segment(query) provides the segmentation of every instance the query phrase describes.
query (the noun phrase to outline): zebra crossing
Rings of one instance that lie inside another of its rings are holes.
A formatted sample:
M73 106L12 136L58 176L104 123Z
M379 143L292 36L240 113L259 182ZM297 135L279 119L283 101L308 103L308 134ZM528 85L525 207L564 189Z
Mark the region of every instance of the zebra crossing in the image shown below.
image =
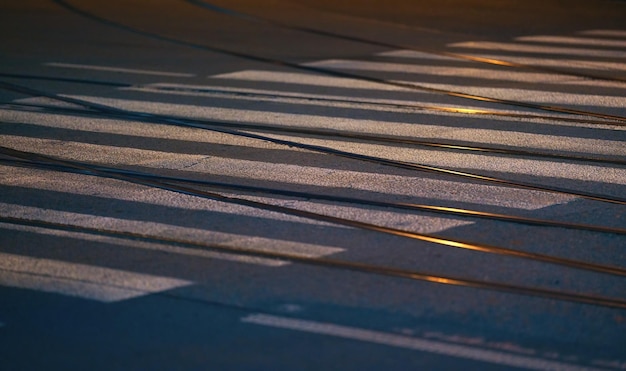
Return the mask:
M156 78L155 82L135 85L98 96L60 92L63 96L131 111L176 117L300 129L318 129L526 149L617 159L626 159L625 126L559 120L569 115L554 113L520 118L514 115L538 113L533 109L463 99L369 81L290 71L251 69L209 76L203 81L162 82L158 77L189 78L195 75L187 72L162 72L50 62L45 67L90 70L95 74L138 73ZM606 211L600 222L623 227L623 221L609 216L620 214L619 207L585 203L571 195L553 194L394 169L327 156L258 140L209 131L109 117L92 117L84 108L39 97L22 98L0 107L0 139L7 147L67 159L156 173L335 194L356 194L375 199L428 202L446 206L474 207L482 210L576 218L572 213ZM378 248L397 258L383 240L358 237L350 228L153 189L112 180L4 165L0 166L0 214L4 216L189 239L203 243L247 247L319 257L337 255L369 259ZM53 254L45 244L19 250L22 233L81 241L86 245L104 242L126 255L128 248L171 256L220 260L280 269L289 262L83 234L2 223L6 251L0 253L0 285L58 293L107 303L203 283L200 276L175 269L162 277L152 267L135 273L128 263L111 261L107 267L77 261L68 248ZM368 59L314 61L305 65L362 74L433 88L548 105L558 105L623 116L626 108L623 82L596 80L536 71L513 70L408 50L391 50L373 55ZM619 196L624 194L626 167L462 153L303 135L264 133L270 138L287 139L364 155L380 155L395 161L410 162L551 185ZM521 37L510 43L466 42L448 45L451 52L541 66L556 66L566 57L568 66L622 76L626 69L623 33L611 30L590 30L571 37L541 36ZM426 233L461 233L484 239L479 221L273 197L247 195L250 199ZM592 242L610 249L623 245L623 237L592 237ZM368 245L361 251L354 251L350 238ZM471 114L487 109L510 115ZM471 275L472 265L458 270ZM442 107L463 109L447 113ZM620 291L607 286L606 292Z

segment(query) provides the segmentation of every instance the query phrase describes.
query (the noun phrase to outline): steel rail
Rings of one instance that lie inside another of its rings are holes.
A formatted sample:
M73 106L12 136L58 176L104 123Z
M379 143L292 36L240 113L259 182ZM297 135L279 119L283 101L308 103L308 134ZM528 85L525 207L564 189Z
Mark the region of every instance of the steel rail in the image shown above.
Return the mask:
M414 170L454 176L479 181L518 188L575 196L592 200L617 204L626 205L626 199L624 198L556 187L551 187L528 183L514 181L439 167L402 161L391 160L379 157L359 154L322 146L307 144L265 136L248 132L219 128L209 124L190 119L180 119L161 115L125 110L101 104L93 103L80 99L56 95L14 84L0 81L0 88L35 96L43 96L65 102L74 104L91 109L95 111L135 120L193 128L197 128L242 137L270 142L275 144L298 148L331 155L409 170Z
M626 122L626 116L613 115L564 107L538 104L490 97L436 88L405 82L400 82L374 77L301 64L247 53L215 46L200 44L171 37L140 29L107 19L79 8L63 0L50 0L71 12L106 25L144 36L201 50L209 51L257 62L279 66L336 77L346 78L409 89L423 91L476 101L480 101L554 112Z
M425 233L420 233L343 218L282 206L237 197L227 196L217 193L198 189L165 181L136 176L126 173L117 173L100 170L96 167L88 164L66 160L34 153L16 150L8 147L0 146L0 154L25 160L40 161L63 165L87 172L91 175L113 179L188 195L273 212L360 229L432 243L438 245L455 248L530 260L584 270L619 276L626 276L626 268L596 264L535 253L528 252L457 239L453 239Z
M191 240L177 239L133 232L119 231L101 228L96 228L31 219L4 216L0 216L0 223L104 236L116 238L139 240L150 243L169 244L189 248L197 248L225 253L278 260L327 268L346 270L438 284L456 287L479 289L546 299L613 308L626 309L626 300L619 298L612 298L601 296L560 291L502 283L447 276L437 275L430 273L350 261L316 257L310 257L288 253L212 244L211 245Z
M101 166L90 165L101 171L119 174L126 174L136 177L152 179L169 183L193 185L232 191L266 194L311 200L318 200L405 210L491 220L544 227L552 227L611 234L626 235L626 228L610 227L580 223L575 223L497 213L487 212L471 209L421 204L379 201L359 198L289 190L229 183L159 175L155 174ZM89 175L90 172L63 165L31 160L16 160L0 158L0 164L11 166L19 166L47 170L67 172Z

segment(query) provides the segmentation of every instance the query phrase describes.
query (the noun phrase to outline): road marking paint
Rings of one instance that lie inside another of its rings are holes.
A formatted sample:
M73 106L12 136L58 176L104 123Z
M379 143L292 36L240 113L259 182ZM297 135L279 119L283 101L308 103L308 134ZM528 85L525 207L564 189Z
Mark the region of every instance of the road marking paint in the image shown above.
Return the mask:
M129 299L186 286L193 283L190 281L113 269L41 258L36 258L5 253L0 253L0 285L61 294L104 302L114 302Z
M114 72L134 74L139 74L160 76L175 77L194 77L194 74L169 72L149 70L124 68L104 66L89 65L79 64L61 63L55 62L51 62L43 64L51 67L68 68L90 70L101 71Z
M90 161L107 162L112 166L131 163L139 166L160 167L174 169L183 169L192 167L205 159L207 155L177 153L157 150L133 148L129 143L123 147L114 145L107 145L87 143L79 141L63 140L48 138L41 138L18 135L8 135L0 134L0 143L11 143L11 148L28 151L38 147L42 153L43 148L50 149L45 155L67 158L68 153L84 154L83 160L89 157ZM62 142L62 146L57 145Z
M333 87L347 89L365 89L383 91L412 91L411 89L362 80L354 78L325 76L320 74L289 72L283 72L256 70L245 70L243 71L207 76L213 79L221 79L238 80L258 82L274 82L292 85L303 85L327 87Z
M620 30L586 30L588 31L583 31L579 32L579 34L596 36L615 37L621 37L626 38L626 31Z
M201 258L210 259L217 259L221 260L275 267L287 265L291 263L267 258L260 258L249 256L232 254L185 247L181 247L158 243L154 243L128 239L111 236L111 237L78 232L72 232L45 228L6 224L0 223L0 226L4 229L27 231L34 234L75 238L80 238L81 241L92 241L127 247L131 247L140 249ZM230 244L223 244L224 247Z
M408 110L413 111L421 108L419 102L414 99L363 98L352 98L347 96L324 94L296 92L283 90L273 90L250 88L245 88L210 85L194 85L159 83L134 86L120 89L144 92L194 96L225 96L231 99L240 99L260 101L267 101L314 105L320 105L319 100L327 100L324 105L330 107L365 108L369 110L392 111L406 112ZM457 105L451 104L443 107L448 108L455 108L469 110L485 110L479 106ZM497 112L522 113L518 110L499 110ZM424 102L423 107L442 108ZM415 107L394 107L390 105L412 105ZM449 115L454 114L441 111L437 115Z
M173 115L184 117L233 121L243 123L251 123L281 126L291 126L353 131L384 135L389 134L423 138L432 137L442 138L446 132L452 132L458 129L448 130L440 126L408 121L404 122L341 117L334 116L330 114L307 114L292 110L285 112L276 110L270 114L262 110L196 106L133 100L119 100L82 96L71 96L98 103L111 105L119 108L157 114ZM118 123L107 127L116 128L112 132L153 137L178 138L177 130L184 132L185 128L175 127L171 130L167 127L134 122L130 123L124 122L122 126ZM54 116L60 119L54 120L49 115L33 112L20 112L17 119L35 122L39 125L58 126L65 127L73 122L78 122L72 128L85 128L85 122L79 118L68 116ZM198 136L196 141L215 143L214 134L204 136L196 130L191 132ZM38 100L34 97L19 101L25 103L38 104ZM252 141L247 141L246 146L264 148ZM458 117L451 113L436 112L436 116L450 115ZM522 111L507 110L501 112L522 113ZM97 129L101 132L110 132L102 129L103 125L99 125ZM93 125L87 127L87 131L95 131ZM353 108L362 108L361 105L353 104ZM466 109L471 106L453 106ZM498 117L498 120L507 120L507 117ZM463 140L472 140L464 136ZM39 120L45 116L46 120ZM193 139L191 135L187 137Z
M250 88L235 88L226 86L204 85L193 85L160 83L151 84L128 87L120 90L127 90L158 93L165 94L172 94L196 96L213 96L221 94L226 95L231 99L251 99L247 94L251 95L256 94L252 99L259 100L269 100L263 98L269 98L273 101L284 101L298 99L302 100L301 104L312 99L319 99L336 100L358 107L361 103L365 104L369 103L373 105L380 104L414 104L415 100L407 100L376 98L351 98L346 96L310 93L306 93L278 90L273 90ZM310 104L320 104L314 101ZM334 102L328 102L328 104L334 104Z
M495 54L472 54L470 55L486 58L502 60L523 64L545 67L564 67L564 61L557 59L529 57L519 55L511 56ZM626 64L618 62L597 61L577 59L568 59L567 64L569 66L583 69L602 70L624 70ZM589 80L583 77L573 81L571 78L562 82L565 84L573 84L586 83L595 86L603 86L624 88L623 82L595 80Z
M549 43L553 43L577 45L583 45L589 47L603 46L608 47L626 48L626 41L618 40L613 40L593 38L568 37L564 36L555 36L538 35L534 36L526 36L518 37L514 40L526 42Z
M125 100L96 99L92 97L80 97L86 99L127 109L160 114L173 114L213 120L235 121L240 123L265 124L274 126L337 130L375 135L391 135L411 137L423 140L456 140L481 144L491 144L498 145L504 142L511 146L527 148L531 142L534 148L542 148L561 151L583 152L613 156L626 155L626 148L619 136L620 128L612 128L616 133L615 141L580 137L571 137L564 143L559 136L515 131L502 132L495 129L460 128L426 124L420 121L410 122L358 119L334 117L330 111L323 114L311 115L295 112L273 112L270 116L266 111L194 106ZM204 155L172 154L145 150L126 153L130 156L118 156L119 147L99 145L101 147L90 147L87 152L81 148L82 153L88 153L91 161L99 161L128 163L128 157L138 162L144 158L143 166L160 167L198 169L215 164L210 159L206 159ZM122 134L142 137L179 139L205 143L228 143L232 141L226 137L221 137L208 131L204 132L176 127L160 126L134 122L105 121L97 124L97 132ZM75 117L28 112L13 112L14 120L45 126L69 128L83 131L87 133L96 132L94 125L86 125L84 120ZM265 144L258 141L249 140L245 142L246 147L265 148ZM57 146L58 152L47 152L51 155L64 156L68 151L62 147ZM27 140L6 136L8 144L11 139L16 145ZM22 148L32 151L32 137ZM36 99L22 100L27 103L38 104ZM116 157L111 159L112 148ZM499 116L499 122L507 119ZM78 146L74 142L67 145Z
M452 67L395 63L333 59L332 59L309 63L306 65L336 69L345 69L363 71L390 72L412 74L422 74L430 76L445 76L463 78L474 78L484 80L513 81L518 82L532 82L553 83L563 79L571 80L571 78L557 75L550 75L538 72L529 72L505 70L497 70L485 71L485 69L466 67L460 67L456 66Z
M561 143L558 136L517 132L500 133L495 130L470 128L447 130L434 125L422 125L346 119L337 119L331 116L307 115L288 113L273 113L270 117L263 111L215 108L203 113L204 107L188 107L186 111L188 115L198 114L210 119L255 123L260 124L266 122L271 125L311 127L321 129L367 131L374 133L411 136L424 139L429 137L497 144L506 141L507 145L524 147L533 142L539 148L576 151L581 150L613 156L626 153L626 149L617 135L614 141L583 138L577 138L555 147L555 143ZM295 171L301 168L288 162L280 164L264 163L254 159L220 157L218 161L205 155L191 155L77 142L68 141L62 146L50 146L54 151L47 154L63 157L70 148L86 156L81 159L96 162L106 161L113 164L127 164L130 158L146 167L184 169L195 171L209 169L215 175L235 175L232 170L243 171L256 178L273 179L279 176L273 172L267 173L270 168L284 166ZM504 163L510 164L506 171L565 179L596 180L601 177L608 182L619 184L626 182L624 170L604 167L591 164L561 164L551 161L502 159L498 162L484 161L488 156L480 154L448 154L423 160L427 165L455 168L462 157L467 169L501 171ZM565 95L540 96L531 90L493 89L488 90L504 96L515 94L524 99L540 102L560 97L583 100L577 104L593 104L599 96ZM13 148L28 150L56 141L52 139L31 138L15 135L0 135L0 139L13 144ZM114 102L114 106L148 112L153 109L175 111L179 106L127 100ZM341 140L310 138L306 142L347 151L353 150L355 144ZM416 162L417 152L407 152L401 148L386 149L387 157L401 161ZM359 144L360 150L375 153L376 144ZM606 97L606 106L624 99ZM313 177L319 177L319 169L314 167L309 170ZM431 154L427 149L424 155ZM279 138L287 137L276 134Z
M470 56L530 65L546 67L563 67L563 61L554 59L523 56L517 55L513 56L511 55L497 54L471 53ZM576 59L568 59L567 63L578 68L595 69L607 69L624 70L624 63L617 62L595 61ZM597 80L589 80L582 78L574 80L570 78L559 83L564 84L584 84L596 86L618 87L623 89L624 85L622 82L617 82ZM410 50L397 50L381 53L381 56L389 57L415 59L422 59L424 54ZM464 62L470 62L465 60L458 60Z
M592 50L585 48L557 47L553 46L498 42L487 42L472 41L468 42L464 42L448 44L447 47L474 49L482 49L496 51L508 51L528 53L535 53L553 55L557 54L561 55L580 56L588 58L598 57L621 58L626 58L626 52L610 50Z
M33 207L0 203L4 216L68 224L88 228L99 228L124 232L125 231L157 236L163 235L163 231L167 231L167 238L172 238L193 241L208 245L214 244L221 246L239 248L253 248L260 251L275 252L313 258L331 255L345 250L341 248L311 243L274 239L266 237L236 235L238 234L201 229L180 227L161 223L147 222L113 218L79 213L59 211ZM62 231L44 228L13 226L7 224L2 228L20 229L25 228L35 233L56 236L68 236L93 241L104 241L108 243L123 246L130 246L140 249L207 259L216 259L278 268L292 263L280 260L217 252L198 248L174 246L163 242L163 244L75 232ZM310 225L316 224L311 221Z
M401 57L403 53L410 53L414 59L435 60L435 61L444 60L457 62L464 63L472 63L468 60L460 59L454 57L441 55L425 52L420 52L415 50L399 49L401 50L387 51L374 54L381 57Z
M453 200L472 204L476 202L475 194L482 194L481 204L504 207L513 210L534 210L573 200L574 196L558 195L548 195L544 197L531 191L517 190L497 185L469 184L456 180L420 179L418 188L413 177L343 170L340 176L330 176L316 168L268 163L258 166L252 161L232 160L221 160L219 164L210 167L213 175L244 177L253 180L267 180L268 174L274 174L271 181L284 183L286 188L292 185L306 185L316 184L324 188L344 188L347 181L354 191L381 192L391 197L400 196L410 196L419 199L428 195L430 200L442 199L448 201ZM202 241L219 243L235 235L206 229L189 229L158 223L135 221L124 221L90 214L89 219L78 217L64 220L78 225L114 227L124 230L135 228L140 231L156 231L171 230L183 236L201 236ZM76 194L80 194L79 187L88 191L94 189L91 179L83 176L67 174L63 178L72 180L66 184L62 184L61 179L49 181L51 176L44 172L40 173L30 169L24 169L19 173L13 168L2 181L13 186L38 190L49 190ZM120 192L119 183L99 181L98 196L160 205L167 201L160 192L150 193L143 192L141 187L129 187ZM193 210L211 210L217 213L226 213L234 215L246 215L239 209L228 209L226 204L214 203L202 203L200 207L191 196L181 196L175 207ZM23 205L0 204L4 215L42 220L64 221L35 210L34 212L22 211ZM262 217L273 220L285 220L280 214L266 213ZM444 223L439 224L440 229L452 225L451 218ZM450 188L455 191L434 194L439 190ZM272 240L258 240L279 247ZM296 169L300 177L292 177ZM307 221L310 225L323 222ZM510 200L516 200L515 206ZM462 223L461 219L453 223ZM320 251L319 247L312 251Z
M568 371L597 370L593 368L565 363L553 360L546 360L527 356L511 354L493 350L485 349L463 345L453 344L371 330L328 323L262 314L252 314L240 319L246 323L325 335L361 341L395 347L408 349L467 359L513 367L520 367L537 370L564 370Z
M405 84L414 84L435 89L450 91L462 91L463 93L484 96L488 96L492 98L535 103L540 103L548 105L564 105L590 107L613 107L622 110L624 106L624 95L599 95L568 93L548 91L542 90L540 85L536 89L526 89L504 88L474 85L465 85L430 83L419 83L403 80L398 82Z
M400 84L414 84L418 89L424 87L448 91L454 91L500 99L553 104L566 104L599 107L615 107L621 109L624 105L623 94L607 95L574 94L560 92L546 91L541 84L536 85L536 89L519 89L472 85L468 85L461 82L452 84L443 84L417 81L397 80L388 80ZM433 67L424 68L420 66L412 66L401 64L355 61L357 60L324 60L309 64L319 67L345 71L362 70L411 73L420 71L429 74L440 74L449 76L470 77L482 79L489 79L485 76L493 76L496 81L506 78L505 76L510 75L509 80L514 81L549 83L557 82L565 77L558 75L548 76L542 73L527 73L504 71L492 71L486 72L482 70L454 68L440 68L437 73ZM564 78L571 81L570 77ZM431 72L426 71L432 68Z

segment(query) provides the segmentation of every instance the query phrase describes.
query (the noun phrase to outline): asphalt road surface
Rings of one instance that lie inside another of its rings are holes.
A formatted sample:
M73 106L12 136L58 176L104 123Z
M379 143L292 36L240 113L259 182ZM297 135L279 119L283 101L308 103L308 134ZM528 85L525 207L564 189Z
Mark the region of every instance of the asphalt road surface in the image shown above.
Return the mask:
M333 0L108 0L25 0L0 2L0 370L541 370L626 369L626 1Z

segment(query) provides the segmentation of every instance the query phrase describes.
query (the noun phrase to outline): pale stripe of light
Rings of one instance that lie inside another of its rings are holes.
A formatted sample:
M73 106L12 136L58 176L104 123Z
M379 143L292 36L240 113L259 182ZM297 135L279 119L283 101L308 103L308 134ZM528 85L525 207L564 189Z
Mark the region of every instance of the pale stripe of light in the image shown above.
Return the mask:
M567 104L602 107L624 107L624 100L623 96L575 94L545 91L538 85L537 90L470 86L463 84L440 84L423 82L415 83L408 81L397 81L401 83L430 87L437 89L453 91L460 91L466 93L510 100L524 100L549 104ZM445 74L451 76L457 75L463 77L474 77L484 79L499 79L508 77L512 80L531 82L550 82L550 77L540 73L525 73L505 71L488 71L473 69L424 67L401 64L340 60L325 60L309 64L318 67L345 70L365 70L403 72L413 73L417 72L435 74ZM558 80L563 78L555 75Z
M484 80L512 81L519 82L558 82L564 78L557 75L548 75L544 73L515 71L507 70L492 70L486 71L485 69L465 67L426 66L422 65L380 62L333 59L314 62L307 64L312 66L346 70L358 70L405 73L421 74L435 76L444 76L464 78L472 78Z
M502 61L530 65L548 67L563 67L564 63L563 60L544 58L530 57L518 55L514 56L499 54L480 54L472 53L466 55L470 56ZM605 69L626 70L626 63L598 61L567 59L567 65L579 68L594 69ZM559 82L563 84L591 84L595 86L620 87L623 88L624 84L621 82L614 82L598 80L587 80L582 78L577 80L571 80L571 78ZM410 50L395 50L397 51L385 52L386 56L399 58L422 59L428 59L421 53ZM470 62L460 58L458 61L465 62Z
M212 79L221 79L245 81L266 82L274 82L295 85L303 85L344 88L353 89L365 89L390 91L407 91L408 89L400 87L391 86L383 84L355 79L328 76L321 74L290 72L264 71L259 70L246 70L235 72L208 76Z
M415 149L411 151L401 148L396 149L379 145L368 145L356 146L348 142L332 142L327 139L309 139L307 143L323 146L330 146L335 149L376 156L383 152L385 159L424 164L449 169L460 169L474 173L483 173L487 171L500 172L504 178L514 178L513 174L525 174L537 177L555 178L566 180L580 180L594 182L603 182L609 184L626 184L626 168L598 166L591 164L570 163L547 160L515 158L507 158L501 157L496 160L491 156L478 153L445 153ZM622 142L621 147L616 147L617 153L624 153L625 149ZM502 142L507 143L506 136L499 138ZM464 133L470 133L475 129L465 129ZM563 136L556 141L563 141ZM541 184L541 179L536 181Z
M564 105L575 106L591 107L590 111L594 111L596 107L605 107L624 108L626 101L623 95L603 95L581 94L549 91L541 90L541 86L534 90L471 85L442 84L434 83L417 83L409 81L399 81L399 82L448 91L462 92L467 94L492 98L533 103L539 103L551 106L560 106Z
M207 229L192 228L163 223L123 219L74 212L46 209L0 202L0 208L3 216L43 221L54 223L67 224L79 227L91 228L143 234L157 237L162 236L169 239L177 239L191 242L196 241L200 244L226 246L237 248L252 248L261 251L295 254L308 257L320 257L342 252L343 248L301 242L215 231ZM165 242L161 244L144 242L140 243L134 243L130 240L122 238L115 244L127 246L131 243L134 247L146 250L165 252L171 254L209 259L215 259L275 267L290 264L287 262L271 259L229 254L198 248L174 246ZM54 235L63 235L67 233L63 231L40 229L38 233L44 233ZM103 237L80 233L81 239L94 240ZM33 191L57 190L52 187L31 187ZM247 214L232 212L234 216ZM74 234L79 232L70 232Z
M469 42L464 42L449 44L447 45L453 48L474 49L478 49L494 51L508 51L524 53L533 53L553 55L558 55L581 56L588 58L598 57L621 58L626 58L626 52L609 50L592 50L585 48L580 48L560 47L541 45L536 45L516 43L494 42L473 41Z
M583 45L591 47L600 46L622 48L626 48L626 41L592 38L586 38L562 36L537 35L535 36L526 36L518 37L514 40L526 42L547 43L569 44L574 45Z
M164 125L122 119L100 118L91 118L87 120L78 116L54 114L38 111L3 111L0 106L0 116L5 123L27 123L38 126L45 127L60 128L80 131L86 134L92 133L95 135L107 133L124 135L141 138L160 138L170 140L190 141L196 143L215 144L223 142L233 136L207 131L199 130L195 128L186 128L178 126ZM152 104L146 101L146 107L159 106L169 107L180 112L190 112L202 116L207 116L207 112L211 112L214 108L207 109L206 107L171 104L164 103L160 104ZM42 105L47 106L46 98L28 98L15 101L23 104ZM266 148L263 143L249 141L246 145L250 147ZM192 156L197 159L205 158L203 155L185 155ZM168 153L161 151L154 151L161 154ZM160 156L154 154L150 154L156 158ZM5 142L7 146L11 142Z
M432 60L438 61L443 60L459 62L471 62L466 60L448 56L435 54L426 52L421 52L414 50L407 50L401 49L403 50L399 50L387 51L374 54L383 57L401 57L403 52L410 52L413 58L417 59Z
M202 161L207 156L203 155L192 155L162 151L148 150L126 147L120 147L113 145L88 144L83 142L64 140L62 146L58 146L60 140L25 137L16 135L0 135L0 143L6 143L13 149L23 151L32 151L76 161L88 161L106 163L113 166L123 164L127 164L180 169L189 167Z
M527 356L501 352L493 350L412 337L325 322L321 322L262 314L252 314L241 318L241 322L324 335L401 348L478 361L512 367L517 367L536 370L557 370L570 371L597 370L593 368L560 362L555 360L548 360Z
M60 294L105 302L113 302L142 296L190 285L190 281L114 269L33 257L24 256L5 253L0 253L0 285Z
M320 169L295 165L287 165L240 160L225 159L205 170L212 174L259 181L268 180L284 183L287 188L291 185L306 185L317 184L324 187L343 189L349 183L351 189L368 191L383 192L388 195L408 195L416 197L443 198L450 200L474 203L476 194L488 195L481 202L487 205L495 205L517 209L532 210L553 205L556 199L553 194L549 198L535 197L527 197L524 191L512 191L511 199L501 197L503 191L509 192L509 189L494 185L467 184L460 180L456 181L428 179L421 179L417 182L414 177L409 177L343 170L339 176L328 176L327 172L320 173ZM36 190L48 190L81 194L80 189L94 189L92 185L82 176L66 174L64 179L55 179L46 174L26 169L21 169L0 166L0 170L5 170L6 178L1 180L4 184ZM97 187L100 196L120 199L136 197L139 202L161 204L172 198L163 199L162 191L144 192L142 187L125 188L120 192L118 183L98 180ZM181 208L200 209L200 205L206 209L225 213L246 215L235 206L218 203L197 203L192 196L181 195L176 197L176 206ZM202 230L183 230L178 227L171 232L180 232L180 236L201 236L206 243L229 243L236 237L243 237ZM47 220L46 215L36 212L13 212L10 216ZM95 221L85 226L101 226L114 228L116 224L109 225L108 218L90 216ZM130 225L140 231L146 230L152 223L140 225L132 221L126 221L127 224L120 224L119 230L126 230L125 226ZM81 218L72 219L68 217L62 220L83 226ZM439 192L448 187L458 189L463 188L463 192ZM281 214L265 213L264 218L279 219ZM321 250L318 246L313 251L332 253L332 250ZM231 243L240 245L244 241L252 244L253 240L237 241ZM267 246L282 247L275 241ZM288 241L284 241L285 248L292 248ZM557 202L572 197L561 197ZM13 210L17 210L18 205L13 205ZM194 169L201 172L206 169ZM306 221L311 225L315 221ZM296 172L299 177L293 177Z
M596 177L600 180L609 180L615 183L623 183L626 176L622 176L620 171L616 169L569 164L568 166L557 166L552 162L524 160L526 161L513 161L509 166L515 166L514 172L518 173L539 174L559 178L589 180L590 176ZM247 169L245 175L267 180L267 174L273 174L271 179L276 180L277 174L291 174L296 172L303 175L306 173L301 167L278 164L260 163L256 161L248 161L222 158L217 161L207 161L206 165L200 164L193 169L197 171L205 169L216 175L221 173L233 176L243 176L243 173L235 174L232 170L243 171L240 169ZM449 154L443 157L439 156L435 158L429 155L429 163L436 166L456 166L457 157L461 156L466 168L484 169L488 165L489 169L499 171L503 165L502 161L497 162L489 161L483 161L484 156L476 155L455 155ZM97 146L104 147L97 151L93 150L94 145L84 145L79 148L80 153L91 155L95 152L101 152L105 154L118 153L123 159L132 152L136 156L139 152L128 151L106 146ZM395 151L393 154L391 149L387 149L388 157L396 157L401 160L419 161L418 152L410 153L408 159L406 151ZM307 181L315 184L319 182L319 173L318 169L312 169L310 177ZM67 149L73 147L70 143L66 143L57 155L65 156ZM33 147L33 140L23 139L23 147L29 149ZM477 130L468 128L463 132L470 136ZM485 137L484 132L478 130L475 134L479 137ZM22 138L14 137L10 142L17 143ZM376 147L362 146L368 151ZM351 147L344 150L354 151L356 149ZM339 148L342 143L332 144ZM186 161L180 160L176 164L181 164ZM234 115L241 114L236 109ZM326 140L322 145L329 145ZM329 120L335 125L335 120ZM605 148L605 145L600 145L600 148ZM271 167L276 167L270 171Z
M117 67L90 65L50 62L43 64L47 66L62 68L79 69L124 73L149 75L169 77L191 77L195 76L194 74L184 73L179 73L160 71L137 69L121 68Z
M448 168L456 168L461 167L475 172L486 170L573 180L598 181L619 184L626 184L626 169L571 163L569 164L531 159L514 159L500 158L495 162L491 156L475 153L436 153L426 149L416 149L409 151L403 148L389 147L376 144L358 144L350 142L311 138L306 140L307 144L318 145L358 154L378 156L383 152L386 159L419 163ZM241 159L225 157L208 159L188 166L192 161L181 155L181 159L156 159L151 163L146 162L141 165L157 168L171 168L176 169L187 168L191 171L209 173L213 176L223 175L235 177L250 177L264 180L293 182L293 174L297 174L308 184L326 185L320 180L326 179L324 168L306 167L295 164L266 162L253 159ZM116 161L121 164L128 163L127 157L149 156L141 150L78 143L66 142L62 148L56 148L52 155L68 157L68 152L89 153L90 158L80 159L91 162L104 161ZM0 136L0 140L12 141L14 149L27 150L40 146L49 147L47 143L20 137ZM469 128L452 132L458 137L473 136L479 138L489 132ZM615 155L623 153L624 147L618 142L605 150L612 149ZM289 140L294 138L267 133L268 136ZM505 141L506 136L495 136L494 141ZM108 158L103 154L116 152L116 158ZM358 177L365 174L356 172ZM93 156L93 152L98 152L98 156ZM545 145L552 145L548 140ZM563 139L556 136L557 141Z
M112 237L108 237L86 233L76 232L71 232L41 227L32 227L6 223L4 224L0 223L3 229L25 230L30 233L51 236L56 236L80 239L82 241L88 241L105 242L109 245L115 245L146 250L206 259L214 259L226 261L231 261L239 263L261 265L271 267L277 267L290 264L289 263L277 260L210 251L200 249L179 247L171 245L155 243L150 243L137 240ZM80 226L80 223L72 221L71 225ZM122 226L128 228L128 222ZM64 223L61 219L56 221L60 223ZM228 242L221 245L228 246ZM137 230L132 233L140 233ZM128 229L120 228L121 231ZM34 220L32 217L27 219ZM64 224L68 224L67 220Z
M350 118L319 115L312 115L301 113L270 112L259 110L199 106L165 103L157 103L146 101L110 99L84 96L71 96L77 98L130 110L140 110L144 112L185 117L231 121L243 123L253 123L292 127L336 129L337 130L350 130L356 132L366 132L374 134L405 135L424 137L439 136L448 131L452 130L436 125L421 124L417 122L387 122L379 120L355 119ZM80 118L65 116L54 116L46 118L46 114L27 112L11 112L12 119L21 122L25 120L36 122L40 125L56 127L69 127L86 131L96 131L92 124ZM121 120L121 124L104 126L99 124L97 131L134 135L139 135L143 129L146 137L178 136L172 130L185 130L175 126L170 130L167 126L150 124L134 123L130 124ZM194 128L198 142L219 143L217 135L208 131L202 132ZM37 98L29 99L22 101L37 104ZM254 141L247 141L246 146L256 146ZM356 103L352 108L363 108ZM506 120L505 116L497 119ZM444 115L438 111L436 115ZM509 111L515 113L520 111Z
M386 122L378 120L364 120L295 113L267 112L261 111L211 107L191 106L140 101L98 99L91 97L76 97L122 108L156 113L182 115L210 119L275 125L280 126L343 130L361 133L407 136L426 140L431 139L438 140L447 139L468 141L478 143L498 144L504 142L512 146L542 148L611 155L620 155L624 148L622 141L618 139L612 141L589 138L570 138L564 143L559 136L510 131L502 132L498 130L463 128L448 128L437 125L422 124L418 122L409 123L397 122ZM121 124L97 125L100 132L133 135L145 133L147 137L169 137L190 140L189 136L196 136L197 141L212 143L220 143L216 134L205 131L191 130L187 132L182 128L123 122ZM94 125L79 118L60 116L48 123L44 120L45 116L39 113L13 113L18 122L37 122L41 125L56 127L69 127L90 132ZM99 158L100 152L105 156L110 156L107 149L114 147L93 147L90 158ZM200 160L199 156L180 155L178 163L185 164ZM247 141L244 145L263 148L261 141ZM134 160L155 155L149 152L145 155L138 151ZM24 142L18 137L6 136L8 141ZM108 157L106 161L110 163L119 155ZM55 154L64 155L62 146ZM233 141L233 137L224 137L227 143ZM201 162L211 163L208 159ZM120 153L122 159L124 154Z
M561 68L565 66L587 69L600 70L618 70L622 71L626 70L626 63L588 60L570 59L566 61L556 59L521 56L518 55L512 56L493 54L483 54L477 55L472 53L472 55L485 58L498 59L523 64L547 67L552 67ZM578 80L567 80L562 83L575 83L588 81L598 86L617 87L625 88L624 82L614 82L598 80L585 80L582 78Z
M497 130L464 128L447 128L436 125L359 120L324 116L274 112L269 115L265 111L244 110L225 108L212 108L176 105L138 101L114 100L97 101L133 110L171 114L184 113L190 116L219 120L278 125L278 126L332 129L386 135L399 135L417 138L438 140L445 139L471 141L478 143L498 144L504 142L511 146L528 147L530 142L533 148L540 148L612 155L626 155L622 141L618 137L614 141L589 138L570 138L564 143L559 136L509 131L501 132ZM68 149L73 148L81 153L79 157L89 161L100 160L110 163L128 163L130 157L134 161L146 158L145 166L187 167L193 164L193 169L199 169L207 165L217 166L217 158L204 159L202 155L173 154L135 149L120 149L113 146L89 145L69 141L64 147L54 146L45 150L49 154L66 157ZM6 135L2 137L16 149L31 150L36 143L50 143L47 141ZM82 119L60 116L45 126L59 127L70 126L88 133L93 126L89 123L83 125L72 123ZM137 133L133 126L146 124L123 124L102 128L102 132L110 132L120 134ZM215 143L235 143L242 145L263 148L260 141L249 140L241 143L235 137L224 136L225 142L215 141ZM45 122L38 119L41 114L19 113L16 118L21 122L38 121ZM156 137L160 135L173 136L168 127L156 126L157 132L145 131ZM196 131L199 139L213 136L209 131ZM522 98L535 95L527 92ZM517 89L512 92L522 94ZM89 96L85 99L95 99ZM167 165L162 163L167 160ZM594 98L590 96L584 99Z
M413 99L402 100L398 99L372 98L363 98L335 95L272 90L249 88L236 88L223 86L174 84L166 83L151 84L124 88L122 90L128 90L162 94L184 95L191 96L224 96L230 99L262 101L268 101L314 105L319 105L321 100L337 100L322 102L327 107L367 108L369 110L392 111L399 111L404 112L421 108L442 109L437 115L449 115L454 113L442 111L444 109L460 109L468 111L475 110L482 112L485 108L465 105L448 105L442 106L426 103L421 104ZM521 113L521 111L511 110L498 110L498 112ZM416 108L406 107L394 107L389 105L414 105ZM258 94L258 96L248 96L244 94ZM238 96L237 93L244 93Z
M596 36L615 37L619 37L626 38L626 31L622 30L586 30L588 31L583 31L579 32L579 34Z

